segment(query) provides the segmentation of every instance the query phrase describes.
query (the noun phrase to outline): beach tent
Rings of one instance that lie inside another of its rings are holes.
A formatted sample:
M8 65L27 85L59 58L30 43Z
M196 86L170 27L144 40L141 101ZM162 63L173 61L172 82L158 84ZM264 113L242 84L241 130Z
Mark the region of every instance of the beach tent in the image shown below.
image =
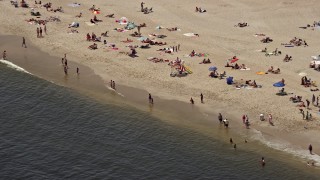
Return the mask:
M128 22L126 26L125 25L125 29L130 30L134 29L134 28L138 26L136 25L132 22Z
M276 87L284 87L285 85L285 84L281 82L276 82L278 83L274 83L273 86Z
M217 69L217 67L213 66L211 66L211 68L210 66L208 70L211 71L216 71Z
M227 79L226 77L226 81L228 85L234 84L233 83L233 77L228 77Z

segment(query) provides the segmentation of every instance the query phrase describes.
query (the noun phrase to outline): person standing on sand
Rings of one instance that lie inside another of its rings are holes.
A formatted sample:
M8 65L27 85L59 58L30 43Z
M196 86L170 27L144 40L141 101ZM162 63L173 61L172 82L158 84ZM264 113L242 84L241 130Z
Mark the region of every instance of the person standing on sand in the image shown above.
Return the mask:
M315 101L316 99L314 93L312 96L312 104L315 105Z
M191 104L194 104L194 101L192 97L191 98L190 100Z
M39 36L40 32L38 26L37 28L37 38L39 38Z
M113 80L111 80L110 82L110 86L113 90Z
M44 37L42 35L42 28L40 26L40 37Z
M317 97L316 100L316 105L318 108L319 104L319 97Z
M177 46L178 51L180 51L180 44L178 44L178 48Z
M3 60L6 60L7 56L6 49L3 53Z
M116 89L115 82L116 81L113 81L113 86L112 84L114 91Z
M144 4L146 3L142 2L141 3L141 12L145 11L144 10Z
M77 66L76 72L79 76L79 68Z
M44 31L47 36L47 29L45 24L44 26Z
M313 148L311 144L310 144L308 148L311 155L312 154L314 154L312 152Z
M27 48L25 38L23 36L22 41L22 47L23 47Z
M200 94L201 102L202 103L204 103L203 98L204 98L202 93Z

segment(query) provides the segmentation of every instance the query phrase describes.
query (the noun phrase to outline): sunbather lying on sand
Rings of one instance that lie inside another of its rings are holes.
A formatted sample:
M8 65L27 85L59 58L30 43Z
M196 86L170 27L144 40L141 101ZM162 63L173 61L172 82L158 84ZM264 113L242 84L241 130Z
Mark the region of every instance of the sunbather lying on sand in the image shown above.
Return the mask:
M108 14L110 15L106 15L105 17L112 18L114 18L114 14Z
M93 44L88 47L88 48L92 50L94 50L98 49L98 47L96 43Z
M197 6L195 11L201 13L208 12L206 10L201 8L201 7L198 8Z
M101 36L106 37L108 37L108 35L107 35L109 31L104 32L106 33L101 33Z
M80 11L79 15L74 16L80 18L82 17L82 13Z
M155 63L159 62L163 62L165 61L161 58L151 57L146 59Z
M179 29L176 27L172 27L174 28L167 28L168 31L177 31Z
M75 29L71 29L67 32L70 34L75 33L80 33Z
M167 45L167 43L165 42L161 42L152 40L148 43L151 45L159 45L157 46Z
M280 68L277 68L275 71L273 66L271 66L268 70L268 72L276 74L279 74L280 72Z
M139 33L135 31L134 33L130 34L130 36L137 37L141 37L141 33Z
M97 19L96 15L94 15L93 21L98 22L102 22L102 20Z
M267 37L263 39L260 41L263 43L268 43L274 41L269 37Z
M245 27L250 26L246 23L238 23L238 24L234 26L236 27Z
M120 42L129 43L134 41L130 39L128 38L125 40Z

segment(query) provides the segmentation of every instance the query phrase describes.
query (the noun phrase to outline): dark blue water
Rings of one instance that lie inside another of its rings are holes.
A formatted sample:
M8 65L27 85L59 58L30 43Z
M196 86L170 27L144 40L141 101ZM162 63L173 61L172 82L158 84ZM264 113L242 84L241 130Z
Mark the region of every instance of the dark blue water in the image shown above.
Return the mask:
M55 85L39 78L7 68L4 64L0 64L0 178L5 179L137 179L320 179L314 172L303 170L279 160L275 157L266 157L267 165L263 169L259 164L262 153L251 150L233 150L230 145L202 135L189 129L185 129L166 124L144 112L128 107L121 107L109 104L100 104L69 89Z

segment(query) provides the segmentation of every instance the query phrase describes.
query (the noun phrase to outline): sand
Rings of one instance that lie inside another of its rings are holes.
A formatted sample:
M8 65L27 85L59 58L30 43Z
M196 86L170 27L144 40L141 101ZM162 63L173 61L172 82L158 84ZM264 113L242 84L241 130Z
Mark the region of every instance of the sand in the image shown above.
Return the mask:
M56 12L46 12L46 8L36 8L42 15L40 19L52 16L59 16L62 22L51 22L47 24L48 34L41 38L36 38L36 25L29 24L25 20L31 18L30 9L20 8L15 8L7 1L0 1L0 19L2 23L0 30L1 34L17 35L26 37L27 43L31 42L43 51L56 56L62 56L66 52L71 61L82 64L90 68L105 81L115 80L117 84L143 89L162 99L177 100L188 103L191 96L195 101L195 105L204 111L213 113L222 112L232 117L238 117L234 121L241 121L242 114L248 114L253 128L261 131L266 134L277 134L274 138L279 138L278 133L287 134L283 139L305 150L309 143L317 144L319 137L319 122L318 108L311 106L314 120L308 122L304 121L295 104L291 103L288 96L281 97L274 95L279 89L271 85L284 78L286 82L286 91L299 95L310 100L313 93L319 97L319 92L311 92L309 88L305 88L300 85L300 72L306 72L310 78L316 81L320 73L309 68L310 56L319 54L319 31L298 28L319 20L318 4L316 0L306 2L286 1L257 1L253 0L221 1L211 1L207 0L199 2L188 0L178 0L173 2L166 0L161 1L149 0L144 6L153 7L154 12L146 15L140 12L140 2L136 1L112 0L108 2L102 1L94 1L95 6L101 9L101 14L96 16L104 21L90 27L86 24L94 15L88 9L92 6L92 2L82 1L76 1L82 5L74 8L66 5L72 2L52 0L54 9L61 5L64 9L64 13ZM126 32L117 32L112 29L124 27L114 21L124 16L137 24L146 23L147 27L141 29L143 36L153 33L169 36L158 41L168 42L167 46L153 46L149 49L137 49L139 58L131 58L118 52L130 52L126 45L142 45L137 39L128 35L137 29ZM208 68L213 65L218 67L218 71L226 71L228 76L232 76L237 80L254 80L263 87L255 89L237 89L226 84L225 80L212 79L208 77ZM191 68L194 73L183 78L173 78L169 76L171 70L167 63L154 63L147 60L148 57L158 57L173 60L177 57L182 58L187 66ZM115 43L119 50L113 50L109 48L103 48L102 43L98 43L99 49L92 51L87 48L93 42L87 42L85 38L87 33L95 32L98 36L108 29L109 37L105 38L108 42ZM224 67L226 60L235 55L240 58L239 64L245 64L252 70L248 71L233 70ZM305 39L308 43L309 47L300 47L286 48L280 43L287 43L294 37ZM187 58L183 55L188 54L193 50L203 53L208 53L212 64L199 64L203 58L199 57ZM156 49L181 44L181 51L172 55L161 53ZM282 56L274 56L268 57L257 51L266 47L271 50L277 48L282 52ZM272 113L275 126L271 126L266 122L259 122L259 113ZM266 71L271 66L282 69L280 74L255 75L259 71ZM254 37L255 33L263 33L275 40L267 45L260 42L261 37ZM68 34L68 23L79 22L78 34ZM182 31L170 32L165 29L155 30L158 25L165 27L178 27ZM293 61L286 63L282 61L286 53L293 56ZM293 134L303 134L304 139L299 142L294 141ZM250 26L244 28L234 27L238 22L247 22ZM194 13L196 5L206 9L206 13ZM182 34L191 33L198 33L201 37L187 37ZM200 93L204 94L205 104L200 104ZM135 40L131 43L121 43L127 38ZM103 16L114 13L116 18L107 18ZM80 12L84 13L82 18L74 18ZM307 138L308 130L313 138ZM26 1L32 6L35 1ZM8 52L8 57L12 56L13 52ZM316 145L314 145L315 152L317 152ZM17 46L22 44L18 41Z

